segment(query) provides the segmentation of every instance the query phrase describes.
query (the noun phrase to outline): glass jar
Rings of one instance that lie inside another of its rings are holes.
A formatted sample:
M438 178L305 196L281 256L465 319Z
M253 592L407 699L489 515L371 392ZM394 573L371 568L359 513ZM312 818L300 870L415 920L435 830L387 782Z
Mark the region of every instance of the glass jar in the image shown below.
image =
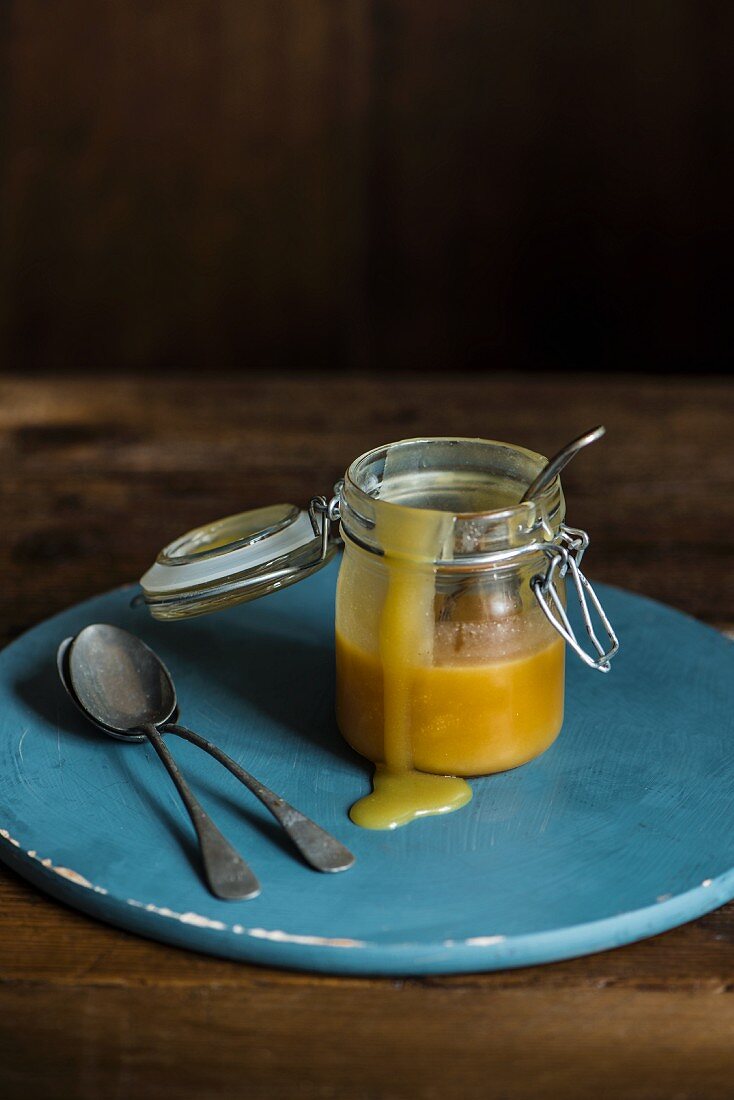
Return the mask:
M327 563L344 541L336 604L337 714L342 735L359 753L388 770L459 776L486 774L515 767L542 753L557 737L563 721L565 643L590 667L605 672L619 643L580 565L589 537L565 525L565 502L558 476L536 500L517 503L545 463L544 457L521 447L487 440L434 438L401 441L368 452L352 462L331 500L315 496L307 512L290 505L276 505L212 523L188 533L167 546L141 581L144 599L155 618L176 619L209 612L239 601L253 599L303 579ZM565 581L570 576L593 652L582 649L566 612ZM600 622L607 640L596 637Z
M519 447L490 441L459 439L405 440L364 454L349 466L340 495L341 533L345 548L338 581L336 610L337 718L342 734L351 746L376 764L391 766L394 749L386 735L386 660L401 663L403 707L407 705L413 767L424 772L468 776L511 769L542 753L557 737L563 721L565 643L540 606L531 582L548 567L543 546L559 536L566 509L559 478L535 502L517 503L544 464L543 457ZM405 597L389 630L403 632L403 639L385 636L385 610L389 592L402 585Z

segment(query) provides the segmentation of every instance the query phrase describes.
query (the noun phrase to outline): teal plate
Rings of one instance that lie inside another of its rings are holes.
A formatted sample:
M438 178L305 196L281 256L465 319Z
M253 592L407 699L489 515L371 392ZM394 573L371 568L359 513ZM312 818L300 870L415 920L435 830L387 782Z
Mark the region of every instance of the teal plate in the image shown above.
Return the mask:
M296 587L210 617L174 624L154 623L143 609L130 609L131 587L102 595L42 623L0 653L0 857L49 895L122 928L184 947L256 963L343 974L418 974L489 970L548 962L613 947L661 932L710 911L734 896L734 647L716 632L666 607L620 590L599 588L623 644L609 676L590 671L571 655L567 675L567 719L560 739L543 757L513 772L473 781L474 801L450 817L427 819L391 833L361 831L347 820L348 805L369 789L369 768L340 741L332 713L334 564ZM116 623L139 633L164 658L177 683L183 721L214 740L257 776L342 839L357 855L356 867L338 876L318 875L298 860L265 810L216 762L178 738L168 742L206 807L251 864L263 884L262 895L248 902L221 902L210 895L200 880L191 828L168 777L148 745L124 745L98 734L80 718L56 681L55 654L58 642L93 620Z

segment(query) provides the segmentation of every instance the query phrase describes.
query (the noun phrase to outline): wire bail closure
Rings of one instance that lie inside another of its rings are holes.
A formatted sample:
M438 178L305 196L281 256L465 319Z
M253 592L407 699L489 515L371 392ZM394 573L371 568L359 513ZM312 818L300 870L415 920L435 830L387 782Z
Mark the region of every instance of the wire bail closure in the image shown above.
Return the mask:
M584 663L595 670L606 673L610 670L610 662L619 649L618 639L594 589L580 569L580 563L589 544L589 537L586 532L561 524L560 530L554 541L542 548L549 560L545 575L537 575L531 580L531 585L542 611L550 623ZM598 656L586 652L577 638L555 584L556 574L563 579L569 572L573 581L582 614L585 630ZM608 639L607 647L597 638L592 620L589 603L593 607Z
M340 520L338 488L340 483L336 483L335 490L336 494L328 502L325 496L316 496L312 498L309 504L308 512L314 534L321 539L319 562L326 560L329 547L332 540L331 526Z

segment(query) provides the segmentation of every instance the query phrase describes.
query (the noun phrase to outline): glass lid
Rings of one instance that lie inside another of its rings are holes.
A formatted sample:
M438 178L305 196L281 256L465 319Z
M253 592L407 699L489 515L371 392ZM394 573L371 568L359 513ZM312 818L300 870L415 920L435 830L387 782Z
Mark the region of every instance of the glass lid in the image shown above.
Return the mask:
M178 619L206 613L238 602L250 600L287 586L309 575L326 564L337 550L339 540L330 537L328 508L322 498L314 498L308 511L287 503L267 506L220 519L187 532L166 546L140 581L144 600L153 616L159 619Z

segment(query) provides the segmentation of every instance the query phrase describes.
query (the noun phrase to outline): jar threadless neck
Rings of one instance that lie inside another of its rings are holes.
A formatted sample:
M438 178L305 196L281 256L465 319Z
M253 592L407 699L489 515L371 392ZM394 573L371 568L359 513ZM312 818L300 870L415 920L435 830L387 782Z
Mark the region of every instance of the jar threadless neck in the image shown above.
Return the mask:
M520 498L545 464L545 457L521 447L493 440L436 437L405 440L379 447L357 458L348 468L340 496L342 534L363 548L377 554L390 553L389 538L399 511L433 512L443 516L442 530L450 530L434 560L440 567L488 567L516 558L518 553L531 552L556 536L565 517L565 503L559 477L549 486L537 501L520 502Z

